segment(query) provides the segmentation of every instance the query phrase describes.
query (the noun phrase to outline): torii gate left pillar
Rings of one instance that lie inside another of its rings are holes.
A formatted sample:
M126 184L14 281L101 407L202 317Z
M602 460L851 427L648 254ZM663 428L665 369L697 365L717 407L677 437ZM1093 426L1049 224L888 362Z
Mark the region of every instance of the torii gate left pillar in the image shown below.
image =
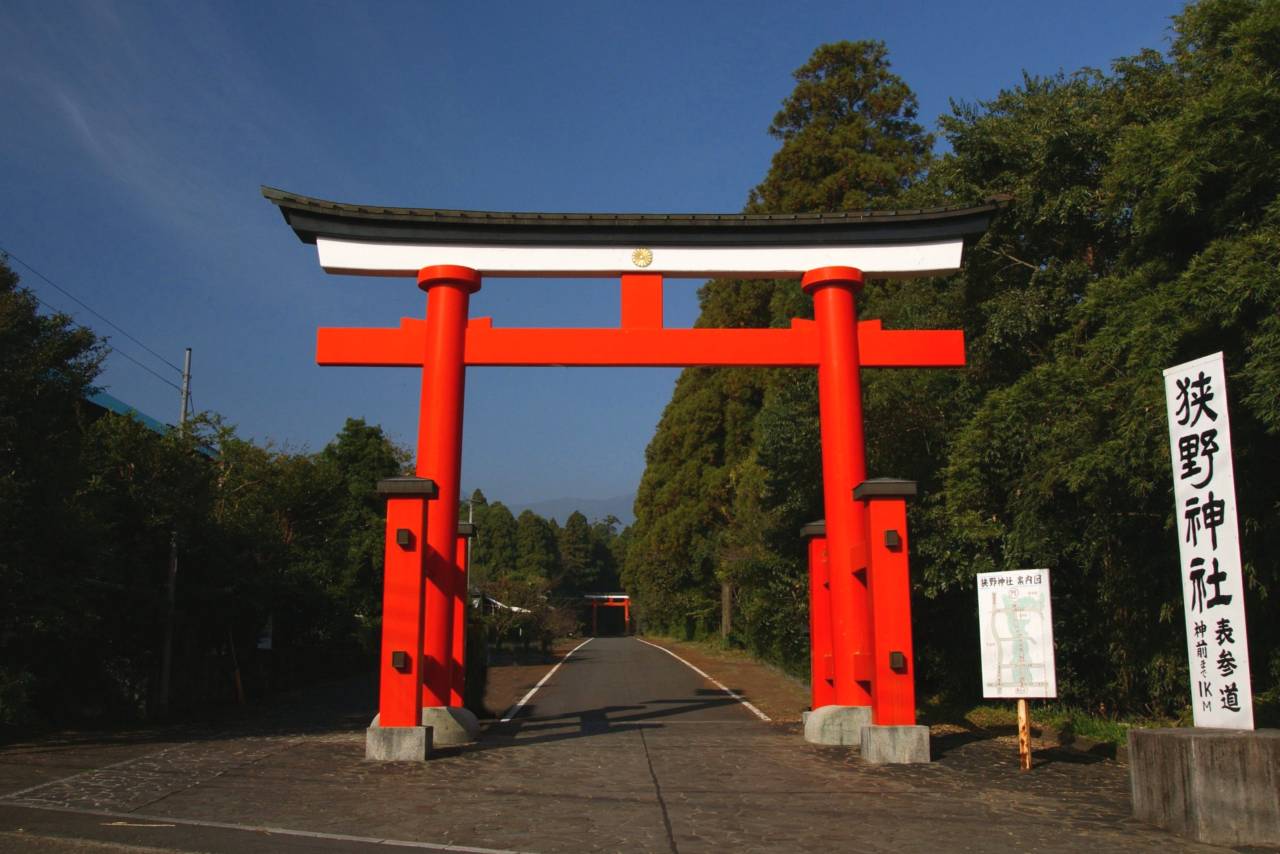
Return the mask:
M443 265L421 269L417 285L428 294L416 466L416 476L433 480L440 488L436 508L427 518L424 610L427 615L423 635L422 725L433 727L433 743L440 747L472 742L478 731L478 720L461 705L462 699L454 684L453 649L456 598L465 594L465 575L457 559L457 541L465 372L465 340L470 296L482 285L478 272L466 267Z

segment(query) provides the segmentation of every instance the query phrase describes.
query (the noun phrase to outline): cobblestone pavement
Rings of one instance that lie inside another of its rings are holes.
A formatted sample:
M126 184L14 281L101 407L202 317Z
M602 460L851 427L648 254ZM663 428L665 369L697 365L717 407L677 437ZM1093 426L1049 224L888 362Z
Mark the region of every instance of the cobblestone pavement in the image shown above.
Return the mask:
M695 852L722 851L1213 851L1130 820L1127 768L1110 760L1064 751L1042 751L1031 773L1018 773L1015 747L1006 739L978 739L964 733L934 739L934 762L926 766L869 766L847 750L807 745L794 724L764 723L734 699L665 653L631 638L595 639L570 657L512 722L490 726L479 745L440 753L427 764L373 763L363 761L364 692L335 704L286 709L221 733L155 735L133 739L35 743L0 749L0 849L48 850L51 838L73 846L145 845L162 851L354 851L415 842L413 847L457 850Z

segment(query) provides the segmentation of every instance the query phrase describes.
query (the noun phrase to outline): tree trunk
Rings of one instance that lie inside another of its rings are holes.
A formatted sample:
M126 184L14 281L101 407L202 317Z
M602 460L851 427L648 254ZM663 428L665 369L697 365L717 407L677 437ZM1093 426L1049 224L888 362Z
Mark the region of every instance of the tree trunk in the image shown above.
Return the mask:
M732 631L732 585L728 582L722 582L721 587L721 634L723 639L727 641Z

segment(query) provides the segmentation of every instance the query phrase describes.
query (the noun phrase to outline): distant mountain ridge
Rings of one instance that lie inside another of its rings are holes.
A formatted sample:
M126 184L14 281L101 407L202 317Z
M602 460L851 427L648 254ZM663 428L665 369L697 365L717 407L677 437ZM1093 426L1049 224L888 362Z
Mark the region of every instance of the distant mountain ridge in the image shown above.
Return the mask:
M611 515L616 516L625 527L634 521L633 507L636 495L632 493L627 495L597 499L567 497L541 500L527 503L514 503L507 504L513 514L518 515L527 509L545 518L554 518L563 525L568 516L576 510L584 514L589 521L593 522Z

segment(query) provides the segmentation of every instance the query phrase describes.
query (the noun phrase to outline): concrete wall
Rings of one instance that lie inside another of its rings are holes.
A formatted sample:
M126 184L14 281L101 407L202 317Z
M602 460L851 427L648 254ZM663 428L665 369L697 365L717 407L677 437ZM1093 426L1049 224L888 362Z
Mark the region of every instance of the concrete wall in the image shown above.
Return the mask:
M1176 729L1136 729L1129 732L1129 748L1134 817L1138 819L1203 842L1222 845L1280 846L1280 729L1249 731L1180 728Z

